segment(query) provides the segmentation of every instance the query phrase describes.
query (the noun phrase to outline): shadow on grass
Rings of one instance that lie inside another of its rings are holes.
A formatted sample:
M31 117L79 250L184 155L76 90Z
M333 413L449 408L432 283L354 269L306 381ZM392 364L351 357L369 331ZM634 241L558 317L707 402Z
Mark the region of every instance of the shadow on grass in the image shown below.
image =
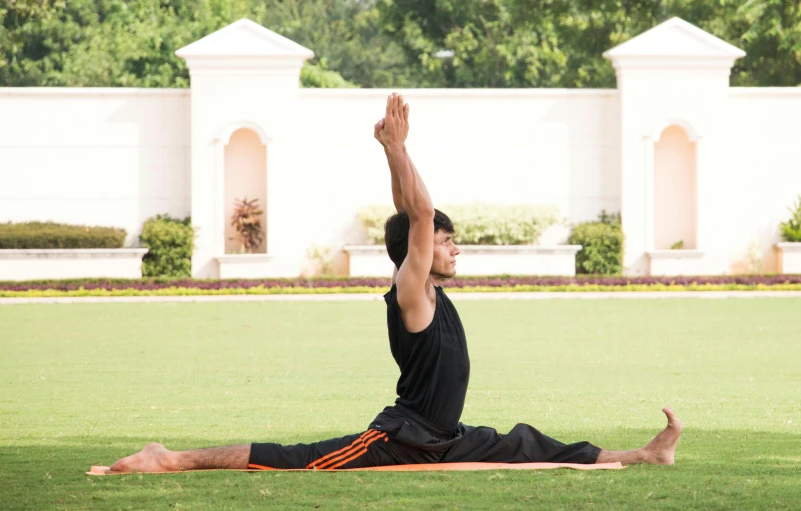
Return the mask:
M541 505L576 508L637 508L645 504L658 508L752 508L791 509L797 505L798 472L801 465L801 434L731 430L686 430L677 453L677 465L669 467L633 466L623 471L580 472L567 470L523 472L519 471L407 473L246 473L216 472L163 475L144 474L103 477L85 476L91 465L109 465L118 458L135 452L154 439L172 448L208 447L238 442L182 437L152 439L133 437L59 437L54 445L9 445L0 447L0 499L3 509L81 508L104 509L247 509L251 508L396 509L442 508L495 509ZM652 430L627 429L606 436L617 449L625 439L651 437Z

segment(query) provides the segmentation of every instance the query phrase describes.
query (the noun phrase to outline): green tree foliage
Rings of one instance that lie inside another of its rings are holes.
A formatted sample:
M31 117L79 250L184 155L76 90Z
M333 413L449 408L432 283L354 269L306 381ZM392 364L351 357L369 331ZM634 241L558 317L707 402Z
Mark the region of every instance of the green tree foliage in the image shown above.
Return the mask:
M348 81L363 87L396 87L417 86L416 82L408 76L414 70L408 65L406 56L400 47L389 34L382 31L379 11L370 0L256 0L253 20L313 50L319 60L312 61L324 70L336 70Z
M0 5L0 86L85 86L188 87L189 79L185 62L174 55L176 50L243 17L253 20L314 50L317 56L303 71L302 83L307 86L320 87L405 85L402 76L405 58L399 48L380 32L377 11L353 0L8 0ZM337 74L344 70L348 80Z
M675 15L747 51L747 56L734 64L732 84L744 86L801 86L801 3L787 0L247 0L1 0L0 5L0 86L99 86L188 87L188 73L183 61L174 56L175 50L245 16L315 51L317 57L306 65L302 79L304 86L419 87L615 87L614 69L600 54Z
M676 15L745 50L749 56L740 60L733 71L733 84L751 86L795 86L801 84L801 4L784 0L661 0L644 2L639 0L439 0L381 0L378 4L386 30L391 33L425 77L426 85L445 87L615 87L614 69L601 53ZM451 51L453 56L442 58L442 51Z

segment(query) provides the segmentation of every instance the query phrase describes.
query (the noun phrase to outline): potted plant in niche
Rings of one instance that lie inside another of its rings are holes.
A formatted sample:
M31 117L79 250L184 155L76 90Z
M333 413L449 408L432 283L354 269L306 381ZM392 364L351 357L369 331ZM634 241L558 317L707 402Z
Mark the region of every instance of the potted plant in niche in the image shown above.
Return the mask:
M790 210L792 214L788 220L780 224L782 241L776 245L779 255L779 272L787 274L801 274L801 197L800 195L797 202Z
M271 275L271 256L261 250L265 241L266 234L262 219L264 211L258 204L258 199L249 200L245 198L235 200L233 211L229 219L234 235L228 238L237 242L239 246L233 253L228 253L215 257L218 264L218 277L222 279L239 278L263 278Z
M264 237L260 216L264 213L258 205L258 199L253 199L248 201L246 197L243 199L236 199L234 209L231 219L231 226L236 230L236 238L240 244L240 253L246 253L250 254L261 245Z

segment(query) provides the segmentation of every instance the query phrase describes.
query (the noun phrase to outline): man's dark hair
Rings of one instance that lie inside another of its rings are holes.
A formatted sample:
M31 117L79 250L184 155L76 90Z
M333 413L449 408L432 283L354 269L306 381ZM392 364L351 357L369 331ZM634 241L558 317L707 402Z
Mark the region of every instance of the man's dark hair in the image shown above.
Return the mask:
M400 268L408 252L408 241L410 226L410 220L407 212L403 211L392 216L387 220L384 227L386 248L389 256L397 268ZM443 231L449 233L453 233L454 229L453 225L449 217L440 211L435 209L434 224L434 232Z

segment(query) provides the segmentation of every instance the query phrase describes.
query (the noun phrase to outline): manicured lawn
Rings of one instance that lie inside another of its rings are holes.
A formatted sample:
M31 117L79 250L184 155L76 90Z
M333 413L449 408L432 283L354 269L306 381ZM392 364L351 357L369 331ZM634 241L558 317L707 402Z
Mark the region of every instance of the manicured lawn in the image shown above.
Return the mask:
M471 386L462 421L505 429L524 421L565 442L589 440L611 450L641 446L665 425L659 408L670 404L687 425L673 467L632 466L623 471L581 473L576 471L440 473L204 473L94 477L84 475L91 465L107 465L155 440L175 449L254 441L305 442L362 431L384 406L392 403L397 372L386 340L384 308L382 302L20 305L0 306L0 508L5 509L530 509L540 507L550 509L799 509L801 476L801 299L720 299L456 302L466 327L472 363Z

